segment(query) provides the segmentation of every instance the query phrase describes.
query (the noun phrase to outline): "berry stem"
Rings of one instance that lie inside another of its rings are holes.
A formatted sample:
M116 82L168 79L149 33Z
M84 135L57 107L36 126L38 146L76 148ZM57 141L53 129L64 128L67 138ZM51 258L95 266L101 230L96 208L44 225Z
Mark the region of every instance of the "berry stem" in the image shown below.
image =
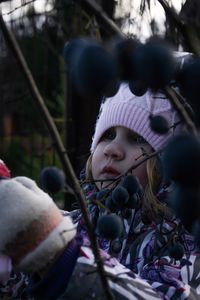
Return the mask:
M180 100L180 95L176 92L174 88L167 86L166 86L164 90L167 96L173 105L180 115L183 120L187 125L187 126L192 132L196 137L197 135L197 130L195 125L188 113L181 102L183 99L181 98Z

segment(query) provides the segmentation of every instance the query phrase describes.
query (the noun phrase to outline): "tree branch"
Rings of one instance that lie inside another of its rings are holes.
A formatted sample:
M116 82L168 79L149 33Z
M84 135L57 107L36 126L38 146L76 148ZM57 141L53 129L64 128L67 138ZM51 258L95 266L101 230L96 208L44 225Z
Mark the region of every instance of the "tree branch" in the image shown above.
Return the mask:
M175 89L168 86L164 89L164 91L166 95L167 96L174 107L178 112L185 123L193 134L197 136L197 131L196 127L189 114L186 110L183 105L180 101L182 101L182 97L181 95L177 93Z
M98 269L100 277L105 293L107 299L112 300L113 298L107 279L104 269L94 230L88 214L86 204L84 200L84 196L83 191L80 186L70 162L68 156L61 139L57 129L51 116L39 91L29 68L21 51L17 41L11 31L8 30L6 25L1 14L0 15L0 27L2 30L5 40L12 51L19 65L21 70L24 75L34 99L35 102L38 107L42 117L44 120L48 129L54 145L60 159L69 182L74 190L77 199L79 203L88 232Z
M3 14L4 15L8 15L16 11L17 10L22 8L23 7L36 1L37 0L30 0L27 2L23 3L19 6L18 6L11 10L7 13Z
M122 37L125 37L121 30L106 14L101 7L101 6L96 3L94 2L96 1L88 0L79 0L80 4L81 6L90 11L94 14L97 20L106 28L108 28L111 33Z
M189 24L185 23L175 11L172 7L170 7L166 0L158 0L159 4L160 3L169 19L173 20L172 21L175 25L184 38L188 46L191 50L191 52L196 53L194 54L200 55L200 40L197 35L197 33L194 27Z

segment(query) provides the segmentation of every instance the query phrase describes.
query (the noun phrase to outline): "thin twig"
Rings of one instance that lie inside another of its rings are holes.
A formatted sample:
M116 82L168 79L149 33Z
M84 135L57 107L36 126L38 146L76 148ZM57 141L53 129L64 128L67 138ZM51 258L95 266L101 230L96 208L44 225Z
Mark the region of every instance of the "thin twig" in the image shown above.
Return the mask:
M98 21L102 24L103 24L103 27L107 28L113 34L115 34L121 37L125 37L125 33L124 35L121 30L107 15L103 10L101 6L93 0L80 0L76 3L80 2L80 5L93 13L96 17Z
M191 131L192 131L193 134L197 136L197 130L195 125L188 113L181 102L180 103L180 99L182 101L183 100L178 98L181 97L176 91L174 88L167 86L166 88L165 86L164 92L165 92L167 97L168 97L170 101L178 112L183 120Z
M195 27L188 24L181 18L180 17L173 8L172 6L171 8L166 0L156 0L160 3L169 19L170 19L177 28L184 38L187 44L192 52L198 55L200 54L200 40L198 37Z
M23 7L36 1L38 0L31 0L29 1L24 3L19 6L16 7L8 12L3 14L3 17L5 15L9 15L19 9Z

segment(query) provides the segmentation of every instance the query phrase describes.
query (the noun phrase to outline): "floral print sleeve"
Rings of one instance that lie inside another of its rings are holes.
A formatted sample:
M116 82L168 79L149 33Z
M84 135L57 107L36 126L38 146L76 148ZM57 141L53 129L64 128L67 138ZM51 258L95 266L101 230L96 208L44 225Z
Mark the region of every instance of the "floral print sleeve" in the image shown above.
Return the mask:
M167 300L200 300L200 251L196 246L193 238L183 227L180 221L173 215L167 218L163 218L160 223L144 224L141 218L141 210L132 210L130 217L125 217L120 211L118 214L122 220L124 229L121 237L116 241L108 241L96 235L100 248L115 257L119 262L139 276L140 279L146 280L162 299ZM84 185L83 187L88 205L88 212L95 228L99 216L104 213L101 208L91 200L96 197L96 190L93 184L89 183ZM81 211L69 212L75 223L78 223L78 231L86 242L89 243L87 237L87 230L84 225L84 221L81 215ZM175 259L169 255L169 248L174 242L180 244L183 249L183 254L180 259ZM159 199L165 198L169 191L166 187L159 193ZM118 247L116 251L115 242Z
M27 281L27 276L22 273L16 273L12 272L10 276L9 280L5 285L1 284L0 285L0 299L3 300L30 300L32 299L28 297L26 293Z
M172 229L172 223L166 220L164 221L162 234L160 230L159 226L151 229L134 241L130 248L129 254L126 258L126 262L130 264L130 268L136 272L142 278L148 281L155 290L165 299L190 299L195 300L200 299L200 255L199 251L196 247L192 236L187 233L181 225L179 232L177 236L177 243L181 244L184 250L182 258L176 259L169 255L169 248L175 234ZM178 225L179 224L178 220L174 220L174 224Z

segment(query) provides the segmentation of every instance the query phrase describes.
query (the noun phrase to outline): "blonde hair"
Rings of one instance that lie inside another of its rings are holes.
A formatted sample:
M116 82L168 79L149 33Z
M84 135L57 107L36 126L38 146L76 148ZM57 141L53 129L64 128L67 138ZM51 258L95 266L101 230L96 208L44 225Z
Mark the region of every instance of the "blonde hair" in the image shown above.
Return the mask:
M165 203L163 203L155 196L158 192L162 182L162 177L161 172L159 168L159 161L157 157L152 157L151 159L147 160L147 166L146 164L148 182L145 188L142 206L142 217L143 217L150 221L154 220L155 221L160 217L165 217L168 213L168 209Z
M146 164L148 182L144 190L144 195L142 203L142 219L147 222L156 221L161 217L165 217L168 213L168 209L166 205L164 203L160 202L156 195L158 191L162 181L162 178L160 174L159 166L159 162L157 157L153 157L148 160L147 161L147 166ZM86 163L86 180L93 180L91 164L92 162L92 154L91 154L88 159Z
M93 180L92 171L92 166L91 168L92 160L92 155L91 153L87 160L86 164L86 168L85 173L86 180Z

